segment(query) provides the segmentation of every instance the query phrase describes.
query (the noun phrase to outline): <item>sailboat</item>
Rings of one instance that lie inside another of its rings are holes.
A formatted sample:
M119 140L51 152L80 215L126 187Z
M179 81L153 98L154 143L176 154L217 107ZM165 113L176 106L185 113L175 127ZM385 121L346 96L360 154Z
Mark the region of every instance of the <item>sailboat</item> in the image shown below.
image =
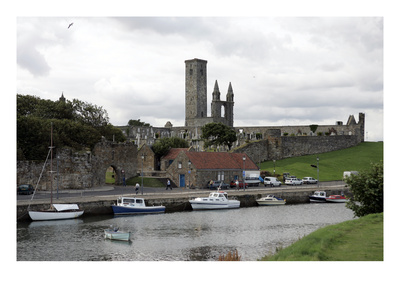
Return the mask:
M77 204L53 204L53 172L52 168L53 164L53 125L51 122L51 145L45 162L37 184L31 200L32 200L34 196L41 177L49 156L50 154L50 177L51 185L50 183L51 191L50 208L46 210L37 210L35 211L28 208L28 212L30 217L33 221L56 220L65 219L73 219L79 217L85 212L79 208Z

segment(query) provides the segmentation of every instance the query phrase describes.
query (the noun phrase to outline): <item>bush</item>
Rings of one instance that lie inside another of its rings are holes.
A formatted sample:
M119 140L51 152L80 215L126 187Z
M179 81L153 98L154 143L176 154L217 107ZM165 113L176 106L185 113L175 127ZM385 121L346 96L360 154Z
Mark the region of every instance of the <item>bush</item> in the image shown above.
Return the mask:
M353 210L355 217L361 217L370 214L383 212L383 161L379 163L372 163L370 169L359 173L359 175L351 175L350 177L346 177L345 181L349 185L353 195L349 200L349 201L346 205L349 209Z

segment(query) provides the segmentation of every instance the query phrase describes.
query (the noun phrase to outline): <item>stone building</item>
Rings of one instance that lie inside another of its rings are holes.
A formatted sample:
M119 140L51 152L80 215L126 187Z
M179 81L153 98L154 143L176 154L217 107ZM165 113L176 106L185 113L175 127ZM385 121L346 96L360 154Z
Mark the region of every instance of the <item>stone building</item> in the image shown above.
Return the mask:
M219 180L229 183L233 180L237 179L242 180L243 176L243 172L250 172L259 173L259 168L251 159L251 158L244 153L214 152L200 152L188 151L181 149L166 170L167 176L179 187L204 188L210 180L214 181Z

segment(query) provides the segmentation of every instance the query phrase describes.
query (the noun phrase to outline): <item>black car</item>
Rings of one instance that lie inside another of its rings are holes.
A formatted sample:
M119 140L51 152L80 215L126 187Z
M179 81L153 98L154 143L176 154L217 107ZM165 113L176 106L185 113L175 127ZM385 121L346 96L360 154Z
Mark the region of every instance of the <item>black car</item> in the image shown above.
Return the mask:
M18 186L17 190L17 194L26 194L28 195L33 193L34 191L34 189L32 185L28 184L22 184Z
M229 185L229 184L219 181L213 181L212 183L208 183L207 187L210 189L219 189L217 188L224 189L228 189Z

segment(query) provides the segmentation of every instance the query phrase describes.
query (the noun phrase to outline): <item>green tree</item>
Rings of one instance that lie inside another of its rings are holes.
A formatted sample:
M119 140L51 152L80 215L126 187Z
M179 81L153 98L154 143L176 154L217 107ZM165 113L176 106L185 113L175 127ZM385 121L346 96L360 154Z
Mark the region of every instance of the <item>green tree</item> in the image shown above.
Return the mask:
M189 146L187 141L181 138L175 137L171 137L169 138L165 137L160 139L159 139L153 144L152 148L157 158L161 158L163 155L167 154L170 149L173 148L188 148Z
M150 124L149 123L141 122L140 119L136 120L131 119L131 120L128 121L128 125L131 126L137 126L150 127Z
M109 123L107 111L102 108L92 104L75 99L73 101L63 100L54 101L41 99L35 96L17 94L17 160L41 160L46 157L50 143L50 123L53 122L53 143L56 148L69 147L79 150L86 148L93 148L95 144L99 142L102 136L109 140L113 140L117 142L124 142L126 139L121 130Z
M201 128L202 132L201 138L205 141L205 147L213 145L218 146L222 145L226 145L230 149L237 138L235 130L230 127L225 125L221 123L208 123Z
M352 175L346 178L346 182L350 187L353 194L346 206L351 209L356 217L361 217L370 214L383 212L383 161L379 163L372 163L371 168L356 175Z

